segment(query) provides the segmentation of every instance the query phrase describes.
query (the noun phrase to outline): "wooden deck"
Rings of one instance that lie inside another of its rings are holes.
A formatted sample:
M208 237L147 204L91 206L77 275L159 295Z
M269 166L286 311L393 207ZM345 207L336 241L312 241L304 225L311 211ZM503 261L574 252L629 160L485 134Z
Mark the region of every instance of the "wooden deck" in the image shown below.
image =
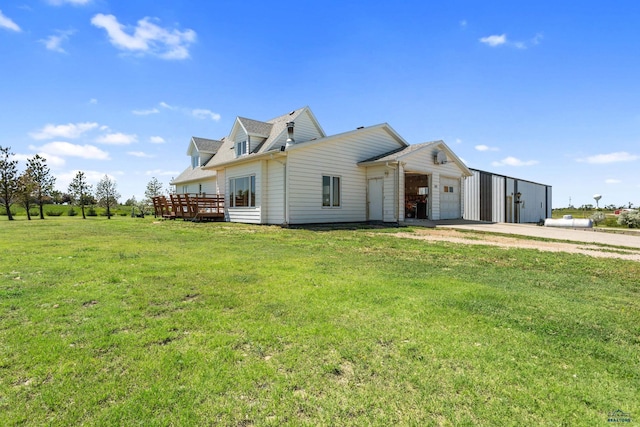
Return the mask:
M158 196L153 198L154 211L156 216L166 219L171 219L182 218L183 220L200 221L224 221L225 217L224 212L224 197L219 195L210 196L181 194L171 194L168 199L164 196Z

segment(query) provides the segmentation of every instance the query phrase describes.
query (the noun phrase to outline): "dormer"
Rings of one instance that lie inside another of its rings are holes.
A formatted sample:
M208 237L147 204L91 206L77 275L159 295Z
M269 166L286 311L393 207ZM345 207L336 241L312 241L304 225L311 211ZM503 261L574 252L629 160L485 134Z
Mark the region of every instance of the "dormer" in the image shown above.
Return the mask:
M191 168L195 169L205 165L217 152L224 142L220 141L196 137L192 137L187 153L191 158Z
M261 144L270 136L273 125L269 123L263 122L241 117L238 117L235 122L230 135L229 136L234 143L233 148L235 151L235 158L240 157L257 151Z

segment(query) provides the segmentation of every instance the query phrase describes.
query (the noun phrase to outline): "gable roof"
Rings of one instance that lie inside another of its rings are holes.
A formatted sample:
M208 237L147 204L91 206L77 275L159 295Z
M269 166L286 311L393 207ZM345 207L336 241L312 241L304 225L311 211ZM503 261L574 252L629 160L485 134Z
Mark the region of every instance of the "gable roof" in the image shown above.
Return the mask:
M447 157L452 159L467 176L471 176L472 174L470 170L454 152L441 140L436 140L417 144L413 144L402 148L385 153L360 162L359 165L364 166L389 162L397 162L419 151L427 149L431 149L438 147L446 153Z
M217 152L223 144L223 141L209 139L197 137L192 137L187 151L187 155L191 155L193 149L195 148L199 153L216 154Z
M242 117L238 117L237 121L244 129L247 134L253 136L257 136L266 138L270 136L273 125L272 123L258 121Z
M200 167L194 168L188 167L179 175L170 182L170 185L174 185L181 184L194 181L203 180L210 178L216 177L217 175L216 171L209 170L205 170Z
M305 107L294 110L288 113L269 120L265 122L239 117L237 117L228 138L224 138L222 146L218 150L217 154L205 165L209 168L215 165L226 164L236 160L235 151L233 150L235 145L234 137L240 126L248 135L262 137L266 139L256 147L253 148L252 152L237 160L244 161L249 159L256 155L275 150L279 150L279 147L272 147L273 143L280 139L287 132L286 123L291 121L295 122L298 117L304 113L308 114L320 135L325 136L325 134L315 118L309 107Z

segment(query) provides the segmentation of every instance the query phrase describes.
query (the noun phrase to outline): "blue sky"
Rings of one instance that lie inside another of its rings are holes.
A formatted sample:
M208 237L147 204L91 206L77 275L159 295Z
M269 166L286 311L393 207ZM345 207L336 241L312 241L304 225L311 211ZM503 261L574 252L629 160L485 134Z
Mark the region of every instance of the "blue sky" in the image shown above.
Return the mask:
M443 139L470 167L552 185L554 207L592 203L594 193L603 195L600 205L640 204L640 53L640 2L492 2L457 1L445 2L403 1L376 4L363 1L226 1L4 0L0 6L0 146L10 146L20 161L39 153L46 157L62 191L77 170L83 170L94 183L106 173L116 180L123 201L132 196L141 199L148 181L154 176L166 185L190 163L185 153L191 136L219 139L229 133L236 115L264 121L308 104L328 135L386 121L410 143Z

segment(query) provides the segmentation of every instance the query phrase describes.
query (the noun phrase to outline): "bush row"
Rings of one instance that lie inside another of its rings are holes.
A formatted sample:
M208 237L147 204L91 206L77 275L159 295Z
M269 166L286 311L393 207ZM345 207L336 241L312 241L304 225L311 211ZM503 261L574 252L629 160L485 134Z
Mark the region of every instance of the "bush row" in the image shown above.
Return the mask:
M81 209L77 207L62 206L56 205L45 205L44 215L53 217L66 215L67 216L76 216L81 215ZM85 215L93 217L98 216L106 216L106 209L102 208L97 208L88 206L90 207L85 207ZM131 214L130 208L125 206L111 211L112 216L126 216ZM13 216L26 216L26 211L21 208L13 208L12 206L11 212ZM32 217L39 217L39 209L31 209L29 212ZM6 216L7 214L5 207L0 207L0 216Z

